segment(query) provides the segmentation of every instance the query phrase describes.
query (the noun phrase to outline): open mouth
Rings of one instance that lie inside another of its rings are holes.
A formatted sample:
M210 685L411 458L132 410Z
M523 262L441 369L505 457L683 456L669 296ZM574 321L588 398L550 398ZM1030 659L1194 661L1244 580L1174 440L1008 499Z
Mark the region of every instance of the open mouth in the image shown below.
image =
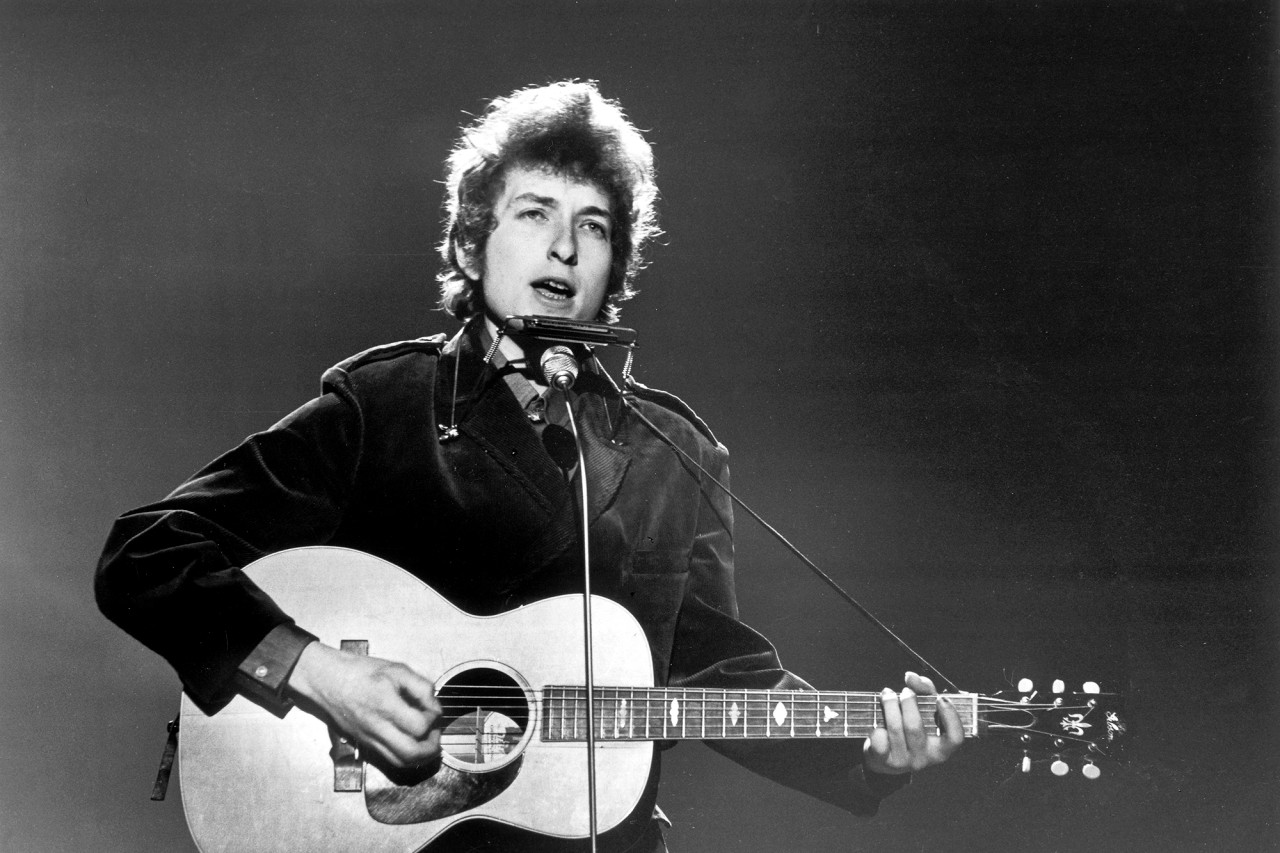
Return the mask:
M548 298L559 300L569 299L575 294L571 285L562 279L550 278L544 278L533 282L532 287Z

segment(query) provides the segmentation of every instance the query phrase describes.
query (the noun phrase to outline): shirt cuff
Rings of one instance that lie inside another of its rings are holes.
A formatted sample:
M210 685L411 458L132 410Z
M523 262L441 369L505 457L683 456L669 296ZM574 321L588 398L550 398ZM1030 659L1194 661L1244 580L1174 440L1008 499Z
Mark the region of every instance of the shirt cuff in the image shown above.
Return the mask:
M239 665L235 677L235 687L239 693L278 717L284 717L294 704L284 693L289 676L306 646L317 640L315 636L290 622L274 627Z

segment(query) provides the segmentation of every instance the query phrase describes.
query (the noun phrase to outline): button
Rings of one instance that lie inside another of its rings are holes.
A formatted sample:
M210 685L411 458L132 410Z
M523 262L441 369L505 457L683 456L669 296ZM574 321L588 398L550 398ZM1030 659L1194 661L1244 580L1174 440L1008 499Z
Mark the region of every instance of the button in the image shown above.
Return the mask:
M269 670L267 666L259 666L255 669L254 674L256 678L262 679L266 678L269 673Z

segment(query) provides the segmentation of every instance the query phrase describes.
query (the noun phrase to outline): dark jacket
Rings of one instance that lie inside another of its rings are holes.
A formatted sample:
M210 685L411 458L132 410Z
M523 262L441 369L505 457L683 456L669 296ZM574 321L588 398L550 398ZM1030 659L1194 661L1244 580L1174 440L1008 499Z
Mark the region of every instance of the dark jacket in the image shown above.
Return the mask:
M238 569L255 558L293 546L331 544L366 551L407 569L466 611L479 615L501 612L530 601L581 589L574 484L567 483L504 382L481 364L481 341L473 331L447 350L439 338L376 347L325 372L322 395L210 464L162 501L127 513L114 525L98 570L96 588L102 612L172 663L189 695L208 712L215 712L234 696L236 667L274 627L291 620ZM796 688L808 686L782 668L770 643L738 620L733 575L732 508L726 495L628 411L607 379L584 370L574 389L587 457L593 592L615 599L635 614L651 642L656 682L691 686ZM862 814L874 812L878 797L852 768L861 758L860 741L725 747L750 768ZM723 483L727 477L727 453L697 416L672 396L639 388L629 402ZM442 427L457 422L458 438L441 441Z

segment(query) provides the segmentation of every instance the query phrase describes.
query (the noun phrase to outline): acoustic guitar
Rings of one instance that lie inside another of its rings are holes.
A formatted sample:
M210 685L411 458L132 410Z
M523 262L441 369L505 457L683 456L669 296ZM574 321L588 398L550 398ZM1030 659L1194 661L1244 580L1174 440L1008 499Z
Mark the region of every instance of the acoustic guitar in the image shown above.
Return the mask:
M355 744L314 716L295 710L281 720L239 696L214 716L206 716L184 694L180 714L179 773L187 822L200 851L313 851L327 849L412 853L461 820L489 820L560 838L588 836L586 729L581 596L554 597L497 616L478 617L462 612L406 571L370 555L342 548L314 547L279 552L254 562L244 570L281 607L325 643L405 663L433 681L444 710L441 766L426 780L394 780L360 756ZM881 723L878 692L730 690L655 687L648 643L639 624L620 604L593 596L598 831L614 828L637 806L650 772L656 741L734 739L864 738ZM1101 755L1125 729L1111 697L1090 684L1086 693L1006 698L969 693L949 694L969 737L1008 732L1028 751L1036 742L1055 757L1054 772L1067 767L1061 757L1073 749L1086 753L1085 775L1097 775L1093 757ZM921 713L931 719L935 700L921 696Z

